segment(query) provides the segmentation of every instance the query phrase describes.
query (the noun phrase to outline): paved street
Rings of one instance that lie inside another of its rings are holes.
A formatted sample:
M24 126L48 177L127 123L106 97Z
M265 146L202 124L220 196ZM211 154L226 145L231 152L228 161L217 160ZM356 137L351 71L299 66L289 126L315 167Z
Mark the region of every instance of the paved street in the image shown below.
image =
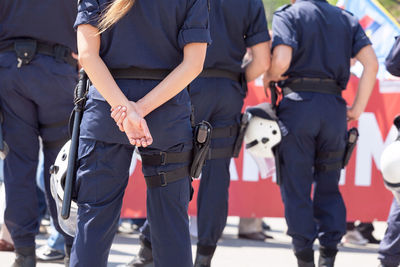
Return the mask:
M296 261L291 250L290 239L285 234L286 228L285 221L280 218L268 218L264 220L272 227L272 231L268 232L274 239L269 239L265 242L248 241L237 238L237 228L239 219L236 217L230 217L222 239L216 251L212 264L212 267L296 267ZM341 247L336 262L336 267L378 267L377 253L378 245L356 246L345 245ZM121 234L117 235L110 254L108 267L113 267L129 261L133 254L137 252L139 247L138 238L138 234ZM7 267L11 265L14 257L13 253L4 252L0 252L0 267ZM386 225L383 221L374 223L376 229L375 236L380 239L383 235ZM61 263L38 263L37 267L59 267L64 265ZM38 244L41 245L45 243L45 236L38 236ZM192 241L194 254L197 240L193 237ZM319 247L315 246L316 250Z

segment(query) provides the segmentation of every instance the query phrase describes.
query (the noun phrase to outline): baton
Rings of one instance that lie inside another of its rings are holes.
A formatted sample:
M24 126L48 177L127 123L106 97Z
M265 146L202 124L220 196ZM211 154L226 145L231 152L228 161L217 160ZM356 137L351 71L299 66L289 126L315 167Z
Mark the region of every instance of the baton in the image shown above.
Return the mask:
M82 68L79 72L79 81L76 88L75 94L73 118L73 125L71 137L71 144L69 154L66 177L65 180L64 194L61 213L61 217L65 220L69 218L70 214L71 201L72 197L72 188L74 184L76 172L76 164L77 152L79 143L79 139L80 125L82 119L85 102L86 93L88 85L88 79L87 75Z

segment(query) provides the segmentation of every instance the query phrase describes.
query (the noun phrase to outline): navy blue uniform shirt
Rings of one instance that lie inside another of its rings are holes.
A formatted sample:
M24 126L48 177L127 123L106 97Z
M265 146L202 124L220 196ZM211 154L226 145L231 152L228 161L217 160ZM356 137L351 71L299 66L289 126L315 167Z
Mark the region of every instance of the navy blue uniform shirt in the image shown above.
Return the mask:
M385 61L385 64L387 69L392 75L396 76L400 76L400 39L398 35L396 38L396 40L390 52Z
M268 27L263 4L261 0L211 0L210 21L210 30L213 42L208 48L204 68L214 68L223 69L238 73L242 71L241 66L243 58L246 52L246 47L250 47L262 42L270 41L270 36L268 32Z
M11 44L13 39L25 37L34 39L51 44L59 44L67 46L76 52L76 34L73 28L77 5L76 0L0 0L0 49L4 48Z
M371 43L356 18L350 13L337 7L330 5L326 0L297 0L295 4L277 11L274 15L273 20L273 35L272 48L282 44L287 45L293 48L293 55L291 64L288 70L284 75L288 75L289 79L298 77L319 78L324 78L336 80L341 89L345 89L350 76L350 58L355 57L362 48Z
M186 44L195 42L206 43L210 43L211 41L208 23L208 16L209 0L145 0L143 1L136 1L131 10L118 22L112 27L102 34L101 39L100 56L109 68L120 68L135 67L147 69L173 69L183 60L183 48ZM78 6L78 15L75 23L75 27L81 24L90 24L94 26L98 24L98 16L111 1L109 0L81 0Z

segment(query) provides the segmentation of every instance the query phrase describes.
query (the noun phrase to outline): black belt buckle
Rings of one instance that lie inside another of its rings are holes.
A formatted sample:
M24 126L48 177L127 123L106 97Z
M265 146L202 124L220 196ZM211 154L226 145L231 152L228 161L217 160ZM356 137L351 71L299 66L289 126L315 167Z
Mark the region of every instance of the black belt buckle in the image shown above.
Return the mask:
M164 172L159 172L158 175L160 176L161 184L160 186L163 187L167 186L167 180L166 173Z
M21 40L16 40L14 43L14 49L17 56L17 61L18 61L17 66L19 69L22 65L26 65L29 64L34 57L36 53L37 49L37 41L32 39L19 39Z
M66 63L66 59L68 55L69 52L70 54L70 49L62 45L55 45L53 49L54 55L55 60L60 63Z
M161 166L167 165L166 164L167 153L166 152L162 152L161 150L160 154L161 160Z

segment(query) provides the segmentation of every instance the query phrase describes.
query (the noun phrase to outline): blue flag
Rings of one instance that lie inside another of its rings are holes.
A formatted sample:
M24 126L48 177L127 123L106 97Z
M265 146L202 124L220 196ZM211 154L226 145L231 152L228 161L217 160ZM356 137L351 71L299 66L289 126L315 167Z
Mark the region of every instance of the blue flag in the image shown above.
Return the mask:
M389 81L398 80L388 73L386 70L384 63L386 57L389 53L394 43L396 36L400 35L400 25L378 1L374 0L339 0L336 5L347 10L354 14L359 20L360 24L363 28L371 41L379 62L379 67L378 78L380 81L381 93L387 93L400 92L400 87L398 81L394 83ZM359 63L351 71L360 76L362 68Z

